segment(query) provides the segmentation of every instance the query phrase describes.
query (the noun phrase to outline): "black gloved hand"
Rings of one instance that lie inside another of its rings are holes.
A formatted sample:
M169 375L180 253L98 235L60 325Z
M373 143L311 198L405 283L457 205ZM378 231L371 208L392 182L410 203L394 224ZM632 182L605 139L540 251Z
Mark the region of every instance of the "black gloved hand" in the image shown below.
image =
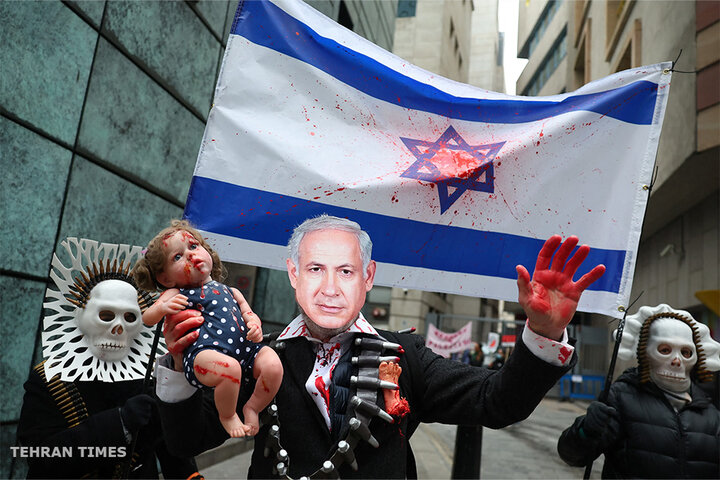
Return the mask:
M587 438L596 442L602 451L611 444L617 437L620 430L619 415L616 409L611 406L594 400L589 406L581 427L583 432Z
M123 423L126 429L131 433L137 432L141 428L148 424L152 418L153 410L156 406L155 399L149 395L145 394L139 394L128 399L125 403L120 412Z

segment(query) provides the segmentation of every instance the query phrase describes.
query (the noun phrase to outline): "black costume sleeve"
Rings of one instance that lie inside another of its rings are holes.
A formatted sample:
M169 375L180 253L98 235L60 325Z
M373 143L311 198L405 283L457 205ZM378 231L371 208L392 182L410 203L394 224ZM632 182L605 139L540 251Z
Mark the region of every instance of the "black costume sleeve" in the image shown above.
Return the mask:
M538 358L519 340L503 368L497 371L463 364L441 357L425 346L422 337L411 336L416 355L407 355L412 377L414 398L410 400L414 408L421 407L418 413L420 422L437 422L455 424L481 424L490 428L497 429L525 419L531 414L547 392L572 366L577 360L575 354L565 367L554 366Z
M589 437L580 431L583 426L585 414L576 418L574 422L571 426L564 430L558 440L557 449L560 456L568 465L576 467L582 467L588 465L604 453L603 448L595 438ZM617 402L616 398L617 394L614 384L610 389L606 404L616 408ZM615 437L612 442L617 442L620 437ZM618 435L622 436L622 432Z
M118 447L127 447L118 407L95 413L72 428L56 406L45 381L34 368L25 384L25 394L17 434L18 441L23 446L72 447L72 457L54 458L30 458L28 462L32 470L43 476L42 472L51 472L51 477L79 477L97 468L117 463L118 458L81 457L79 447L97 446Z
M599 449L596 442L580 434L580 430L585 417L584 415L576 418L573 424L563 431L558 441L557 448L558 453L562 460L572 467L584 467L599 457L602 452Z
M222 444L229 436L220 423L211 395L203 395L202 390L197 390L191 397L183 401L175 403L168 403L158 400L161 422L167 447L172 454L180 456L193 456Z

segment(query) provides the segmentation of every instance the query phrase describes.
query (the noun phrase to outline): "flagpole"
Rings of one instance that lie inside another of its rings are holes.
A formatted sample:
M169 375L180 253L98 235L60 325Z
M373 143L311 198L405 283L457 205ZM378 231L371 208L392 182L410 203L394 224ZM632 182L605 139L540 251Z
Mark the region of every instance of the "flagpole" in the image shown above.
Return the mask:
M625 309L623 316L618 325L613 351L610 364L603 389L598 397L597 401L605 404L609 395L610 388L613 378L614 371L621 342L624 328L628 311L637 301L644 292L645 291L641 291L637 298ZM594 460L591 460L586 467L584 472L583 479L585 480L589 479L591 473Z

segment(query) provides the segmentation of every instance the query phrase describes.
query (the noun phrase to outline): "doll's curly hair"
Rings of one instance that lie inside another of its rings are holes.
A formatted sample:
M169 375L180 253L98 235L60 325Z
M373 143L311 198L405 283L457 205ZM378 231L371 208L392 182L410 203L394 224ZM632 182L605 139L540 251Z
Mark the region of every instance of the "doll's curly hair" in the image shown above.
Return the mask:
M697 355L697 361L692 370L699 382L706 382L711 380L713 373L706 369L704 349L702 348L699 330L691 319L683 315L672 312L661 312L647 318L643 323L639 333L637 352L638 367L641 383L645 383L650 381L650 372L649 363L647 359L647 348L650 332L650 325L655 321L661 318L668 318L680 321L689 326L692 331L693 342L695 346Z
M193 227L187 220L175 220L170 221L170 226L162 230L149 242L144 256L134 266L131 273L138 287L150 291L164 290L168 288L157 282L157 275L163 272L166 259L166 254L164 244L165 240L179 231L185 231L194 237L202 247L206 249L211 256L213 263L211 274L213 280L221 282L225 279L227 272L218 255L206 241L200 232Z

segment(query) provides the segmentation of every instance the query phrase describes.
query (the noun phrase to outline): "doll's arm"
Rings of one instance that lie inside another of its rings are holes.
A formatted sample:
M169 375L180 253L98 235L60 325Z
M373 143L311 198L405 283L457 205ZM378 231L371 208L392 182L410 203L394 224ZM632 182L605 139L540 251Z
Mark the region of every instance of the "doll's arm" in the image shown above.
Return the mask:
M260 318L254 313L246 300L239 290L235 288L231 288L233 295L239 306L241 314L248 328L247 338L251 341L257 343L261 341L263 336L261 322Z
M182 311L187 307L188 303L186 296L179 294L179 290L174 288L165 291L154 304L143 313L142 319L144 324L148 326L153 326L160 322L164 316Z

